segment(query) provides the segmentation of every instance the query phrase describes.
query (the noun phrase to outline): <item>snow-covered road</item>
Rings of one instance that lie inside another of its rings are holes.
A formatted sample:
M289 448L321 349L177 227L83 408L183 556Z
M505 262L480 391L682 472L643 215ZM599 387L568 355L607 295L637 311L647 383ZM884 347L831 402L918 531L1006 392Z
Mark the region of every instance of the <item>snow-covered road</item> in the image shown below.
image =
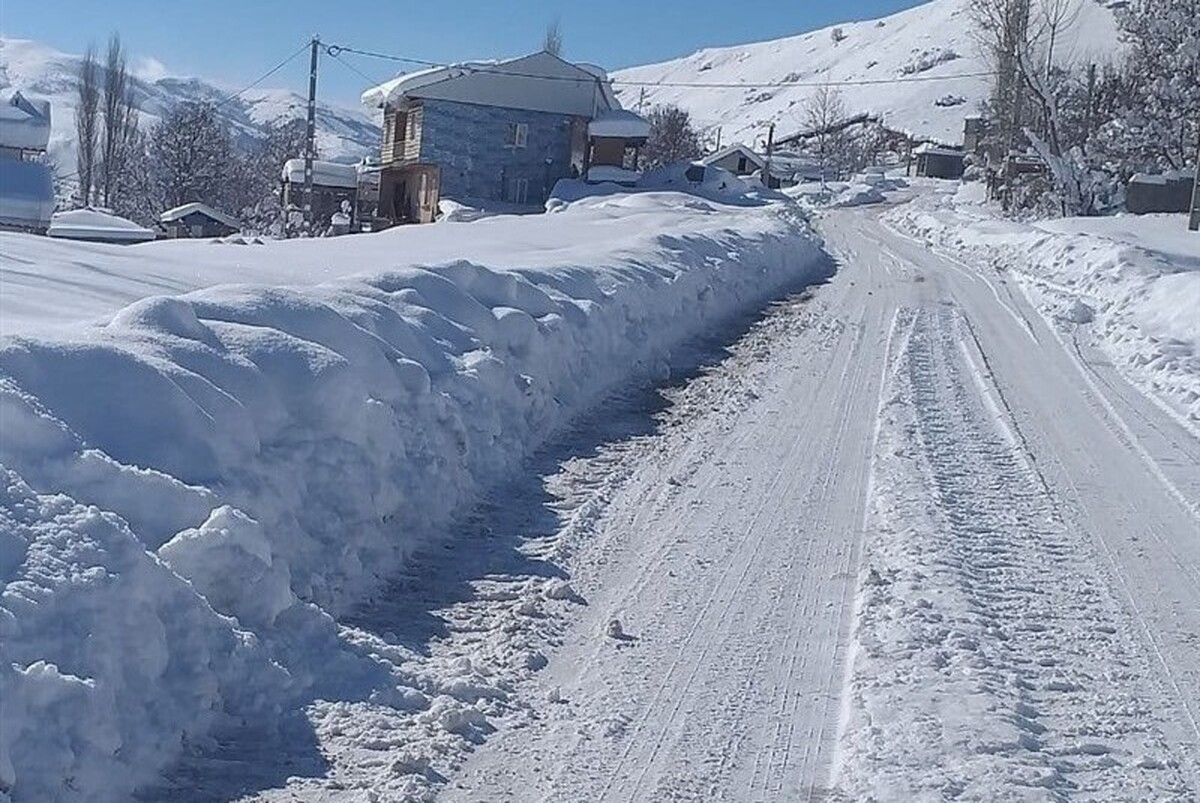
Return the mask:
M872 210L827 214L822 229L841 266L831 282L776 307L731 349L731 357L669 393L672 403L655 430L613 440L563 466L549 479L562 527L537 539L539 556L563 568L583 604L554 606L540 628L550 665L518 686L522 707L451 777L438 799L461 801L530 800L790 800L853 799L1190 800L1200 791L1200 441L1088 349L1085 336L1053 331L1006 276L940 257L882 226ZM613 619L621 622L622 638L605 635ZM458 603L478 618L481 601ZM453 652L454 633L438 649Z

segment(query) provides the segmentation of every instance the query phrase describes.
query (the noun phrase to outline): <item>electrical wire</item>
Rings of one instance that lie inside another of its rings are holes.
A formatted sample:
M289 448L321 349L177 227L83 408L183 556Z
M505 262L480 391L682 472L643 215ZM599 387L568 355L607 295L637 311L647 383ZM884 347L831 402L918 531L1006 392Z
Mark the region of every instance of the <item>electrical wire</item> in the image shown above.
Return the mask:
M994 76L995 70L950 75L928 76L919 75L874 79L851 79L836 81L784 81L749 83L719 82L638 81L630 79L609 78L608 82L615 87L654 88L736 89L743 90L796 87L805 88L887 85L949 81ZM340 45L330 45L325 49L328 54L336 58L342 53L350 53L367 57L431 68L459 69L466 72L502 75L542 80L581 83L598 79L590 78L576 78L515 72L476 63L448 64L410 57L387 54Z
M257 86L280 70L311 47L311 42L306 42L302 47L266 72L254 81L241 89L228 95L220 101L214 104L214 109L218 109L228 104L241 95Z

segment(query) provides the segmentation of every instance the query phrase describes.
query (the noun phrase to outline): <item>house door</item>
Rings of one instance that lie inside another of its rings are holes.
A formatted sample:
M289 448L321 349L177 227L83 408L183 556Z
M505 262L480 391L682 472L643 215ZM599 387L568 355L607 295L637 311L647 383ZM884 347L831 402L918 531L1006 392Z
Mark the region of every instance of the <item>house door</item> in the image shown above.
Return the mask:
M402 222L408 218L407 185L406 181L402 180L393 185L392 193L392 200L391 207L393 219L397 222Z

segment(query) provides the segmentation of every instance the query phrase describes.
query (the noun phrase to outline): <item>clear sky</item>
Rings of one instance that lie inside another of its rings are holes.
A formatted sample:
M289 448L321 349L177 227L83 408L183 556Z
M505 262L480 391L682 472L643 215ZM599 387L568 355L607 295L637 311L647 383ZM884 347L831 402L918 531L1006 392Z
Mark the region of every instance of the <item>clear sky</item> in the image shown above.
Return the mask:
M38 40L65 52L80 53L91 40L101 45L113 30L120 33L142 75L193 75L235 89L249 83L303 45L315 32L326 42L440 62L521 55L539 48L547 23L559 19L564 37L564 56L612 69L670 59L704 47L776 38L844 21L882 16L921 4L921 0L759 0L750 3L725 0L607 0L591 3L563 0L434 0L421 3L397 0L366 2L327 0L211 0L188 2L169 0L0 0L0 35ZM366 80L342 65L325 58L318 92L324 99L354 104ZM306 91L307 60L298 58L263 84ZM401 70L400 65L344 54L342 58L373 80L383 81Z

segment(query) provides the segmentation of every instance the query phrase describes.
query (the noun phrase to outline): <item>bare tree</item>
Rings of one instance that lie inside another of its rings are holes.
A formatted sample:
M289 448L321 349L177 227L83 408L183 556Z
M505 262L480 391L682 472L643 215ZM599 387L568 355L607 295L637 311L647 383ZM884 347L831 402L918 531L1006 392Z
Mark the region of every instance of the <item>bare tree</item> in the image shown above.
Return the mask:
M1030 45L1029 34L1031 0L975 0L971 7L974 34L995 76L988 108L993 121L991 149L994 157L1003 158L1016 143L1023 121L1024 106L1026 102L1024 68L1029 62Z
M684 110L675 106L664 105L654 107L647 115L647 119L650 124L650 136L641 151L642 167L653 168L677 162L698 159L702 154L701 137L692 125L690 115Z
M563 50L563 35L560 20L556 19L547 26L544 37L543 44L543 50L548 53L561 57Z
M1071 0L1038 0L1035 16L1035 20L1039 30L1030 38L1035 42L1044 41L1044 75L1049 79L1056 63L1056 50L1062 34L1076 22L1081 12L1081 6Z
M845 131L838 127L846 118L845 104L839 90L826 85L818 88L816 92L804 102L803 109L805 123L813 143L823 179L828 168L838 169L838 156L845 142Z
M77 142L77 171L79 183L79 203L85 207L89 202L95 181L95 170L97 154L99 102L100 98L99 81L99 66L96 59L94 46L89 45L81 63L77 88L78 98L75 113L75 123Z
M125 54L118 35L114 34L110 39L106 59L102 99L104 116L101 146L102 157L100 183L101 196L106 207L111 205L121 172L125 169L132 140L137 130L137 111L134 98L132 82L128 73Z

